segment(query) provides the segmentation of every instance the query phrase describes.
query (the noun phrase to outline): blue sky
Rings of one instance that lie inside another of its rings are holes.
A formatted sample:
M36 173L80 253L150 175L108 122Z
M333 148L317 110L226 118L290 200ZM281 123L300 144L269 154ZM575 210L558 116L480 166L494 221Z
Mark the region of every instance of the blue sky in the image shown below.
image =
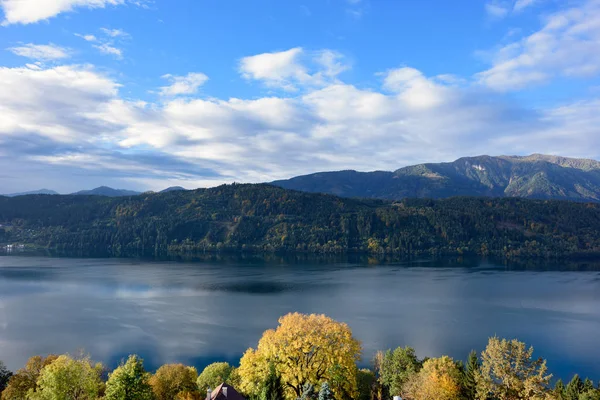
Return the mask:
M593 158L600 157L600 0L491 0L487 1L321 0L0 0L0 193L23 191L45 187L65 193L102 185L153 191L173 185L195 188L230 182L261 182L324 170L393 170L413 163L450 161L461 156L544 153Z

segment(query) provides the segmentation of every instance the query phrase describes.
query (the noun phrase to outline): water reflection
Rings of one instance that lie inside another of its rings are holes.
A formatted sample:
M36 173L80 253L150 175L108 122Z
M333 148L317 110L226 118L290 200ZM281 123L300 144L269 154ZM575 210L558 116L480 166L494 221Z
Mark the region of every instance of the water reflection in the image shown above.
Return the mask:
M184 362L201 367L215 360L237 361L245 349L255 345L263 331L276 325L278 317L291 311L324 313L349 324L364 346L363 364L368 364L375 350L407 345L415 347L421 357L446 354L463 359L472 348L482 350L489 336L517 337L534 345L537 354L548 359L551 372L568 379L575 371L594 377L600 376L597 335L600 330L600 269L594 264L574 265L505 265L489 261L448 259L401 262L390 260L375 266L372 261L359 258L316 259L280 256L265 259L255 257L211 256L191 263L173 259L164 261L33 257L0 257L0 356L13 370L22 366L28 356L35 354L73 352L83 347L96 359L113 366L130 352L140 353L152 369L165 362Z

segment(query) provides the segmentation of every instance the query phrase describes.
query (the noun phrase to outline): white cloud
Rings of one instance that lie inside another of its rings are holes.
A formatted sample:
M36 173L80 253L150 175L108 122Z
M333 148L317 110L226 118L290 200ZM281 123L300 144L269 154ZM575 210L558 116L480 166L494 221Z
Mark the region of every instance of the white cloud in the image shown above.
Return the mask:
M168 74L162 77L171 81L171 85L160 88L160 94L164 96L191 95L197 93L198 89L209 79L204 73L190 73L185 76L175 76Z
M514 7L514 10L518 12L536 3L539 0L516 0Z
M110 37L116 38L117 37L129 37L128 33L120 29L115 29L101 28L100 30L106 35Z
M75 34L75 36L79 37L89 42L94 42L98 41L98 39L95 35L87 34L86 35L80 34Z
M0 7L4 10L5 18L3 25L15 24L16 23L25 24L34 23L51 18L61 13L72 11L77 8L103 8L107 6L113 6L125 4L126 0L0 0Z
M494 1L495 2L489 2L485 4L485 9L488 15L495 18L504 18L507 14L508 16L509 9L504 5Z
M384 88L393 92L397 92L399 97L403 100L408 107L419 109L433 108L445 102L450 94L449 89L442 84L434 82L434 80L426 78L421 72L413 68L405 67L388 71L384 80Z
M561 11L547 17L542 28L538 31L518 41L509 44L497 50L493 58L492 68L477 75L479 82L494 89L503 91L520 89L526 86L543 83L557 76L592 76L600 73L600 2L596 0L588 0L582 6Z
M46 61L51 61L63 59L70 57L68 50L62 47L53 44L43 45L29 43L22 46L9 48L8 50L17 55L37 60Z
M269 86L280 87L287 89L294 89L294 81L304 82L311 78L305 68L299 61L299 56L303 53L303 49L298 47L286 51L260 54L243 58L240 63L240 71L245 78L263 81Z
M122 59L123 55L123 51L120 49L115 47L108 43L104 43L99 45L94 45L93 47L97 49L104 54L109 55L111 55L118 59Z
M303 48L297 47L286 51L260 54L243 58L240 62L239 70L244 78L261 81L268 87L279 88L290 91L294 91L304 85L322 85L336 80L338 75L351 67L342 62L342 55L331 50L324 50L316 52L305 52Z
M0 68L0 149L11 149L10 155L0 157L0 169L10 168L17 158L31 174L48 177L55 173L58 183L71 176L73 188L89 184L90 170L101 179L128 179L154 183L157 190L166 181L188 182L188 187L226 182L261 182L322 170L357 169L361 170L390 169L417 162L450 160L467 154L544 152L593 157L600 146L600 117L597 112L600 100L592 100L544 110L524 109L508 103L498 94L425 76L421 71L408 67L391 70L383 75L385 91L362 89L339 81L306 90L299 96L267 97L252 99L218 99L164 98L154 104L120 97L118 83L90 67L66 66L47 68L37 66L33 68ZM194 88L184 85L170 94L193 94ZM204 81L200 74L192 82ZM169 77L175 84L178 77Z

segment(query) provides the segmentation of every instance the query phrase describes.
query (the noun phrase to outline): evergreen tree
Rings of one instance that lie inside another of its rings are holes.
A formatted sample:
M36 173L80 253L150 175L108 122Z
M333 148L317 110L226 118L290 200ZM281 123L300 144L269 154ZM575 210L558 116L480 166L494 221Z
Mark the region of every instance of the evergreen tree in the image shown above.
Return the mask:
M277 372L274 364L271 364L269 374L264 384L262 395L262 400L284 400L284 391L280 376Z
M567 386L565 392L566 396L566 400L578 400L580 395L583 391L583 383L578 374L575 374L574 376Z
M588 378L587 377L584 381L583 386L583 392L593 391L594 390L594 386L593 381L592 381Z
M0 393L2 393L4 389L5 389L12 374L6 367L2 361L0 361Z
M566 398L566 392L565 394L566 389L564 384L562 380L558 379L556 383L552 392L556 400L565 400Z
M326 381L321 386L318 396L318 400L333 400L334 398L333 394L329 385Z
M476 387L476 374L480 366L478 357L476 351L472 350L469 355L464 375L463 386L465 396L466 400L475 400L477 392Z

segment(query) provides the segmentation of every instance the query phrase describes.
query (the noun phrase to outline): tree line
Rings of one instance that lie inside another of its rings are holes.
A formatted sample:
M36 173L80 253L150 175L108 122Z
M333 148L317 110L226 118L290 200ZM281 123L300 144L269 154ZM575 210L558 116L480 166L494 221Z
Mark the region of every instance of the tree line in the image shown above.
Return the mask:
M73 254L119 256L203 254L209 252L240 252L363 253L400 256L491 255L514 259L538 258L595 257L600 256L600 204L587 204L561 201L528 200L516 198L455 198L439 200L409 199L396 202L340 198L329 195L303 193L265 185L225 185L216 188L164 193L150 193L129 197L112 198L97 196L60 196L36 195L13 198L0 197L0 244L16 243Z
M533 355L533 348L515 339L490 338L487 346L479 355L473 350L465 363L447 356L419 359L412 347L402 347L377 353L370 369L358 369L357 364L361 355L361 345L348 326L323 315L308 315L293 313L280 318L278 328L265 331L255 348L247 349L236 368L224 362L210 364L198 375L196 368L178 364L163 365L153 374L145 370L142 360L133 354L108 375L101 364L92 362L88 356L53 355L32 357L23 368L12 375L0 361L0 391L2 400L196 400L206 398L207 389L213 389L222 383L230 384L247 398L253 400L389 400L396 395L406 400L600 400L600 390L591 379L581 379L577 374L566 386L560 379L551 387L552 376L547 370L546 361Z

